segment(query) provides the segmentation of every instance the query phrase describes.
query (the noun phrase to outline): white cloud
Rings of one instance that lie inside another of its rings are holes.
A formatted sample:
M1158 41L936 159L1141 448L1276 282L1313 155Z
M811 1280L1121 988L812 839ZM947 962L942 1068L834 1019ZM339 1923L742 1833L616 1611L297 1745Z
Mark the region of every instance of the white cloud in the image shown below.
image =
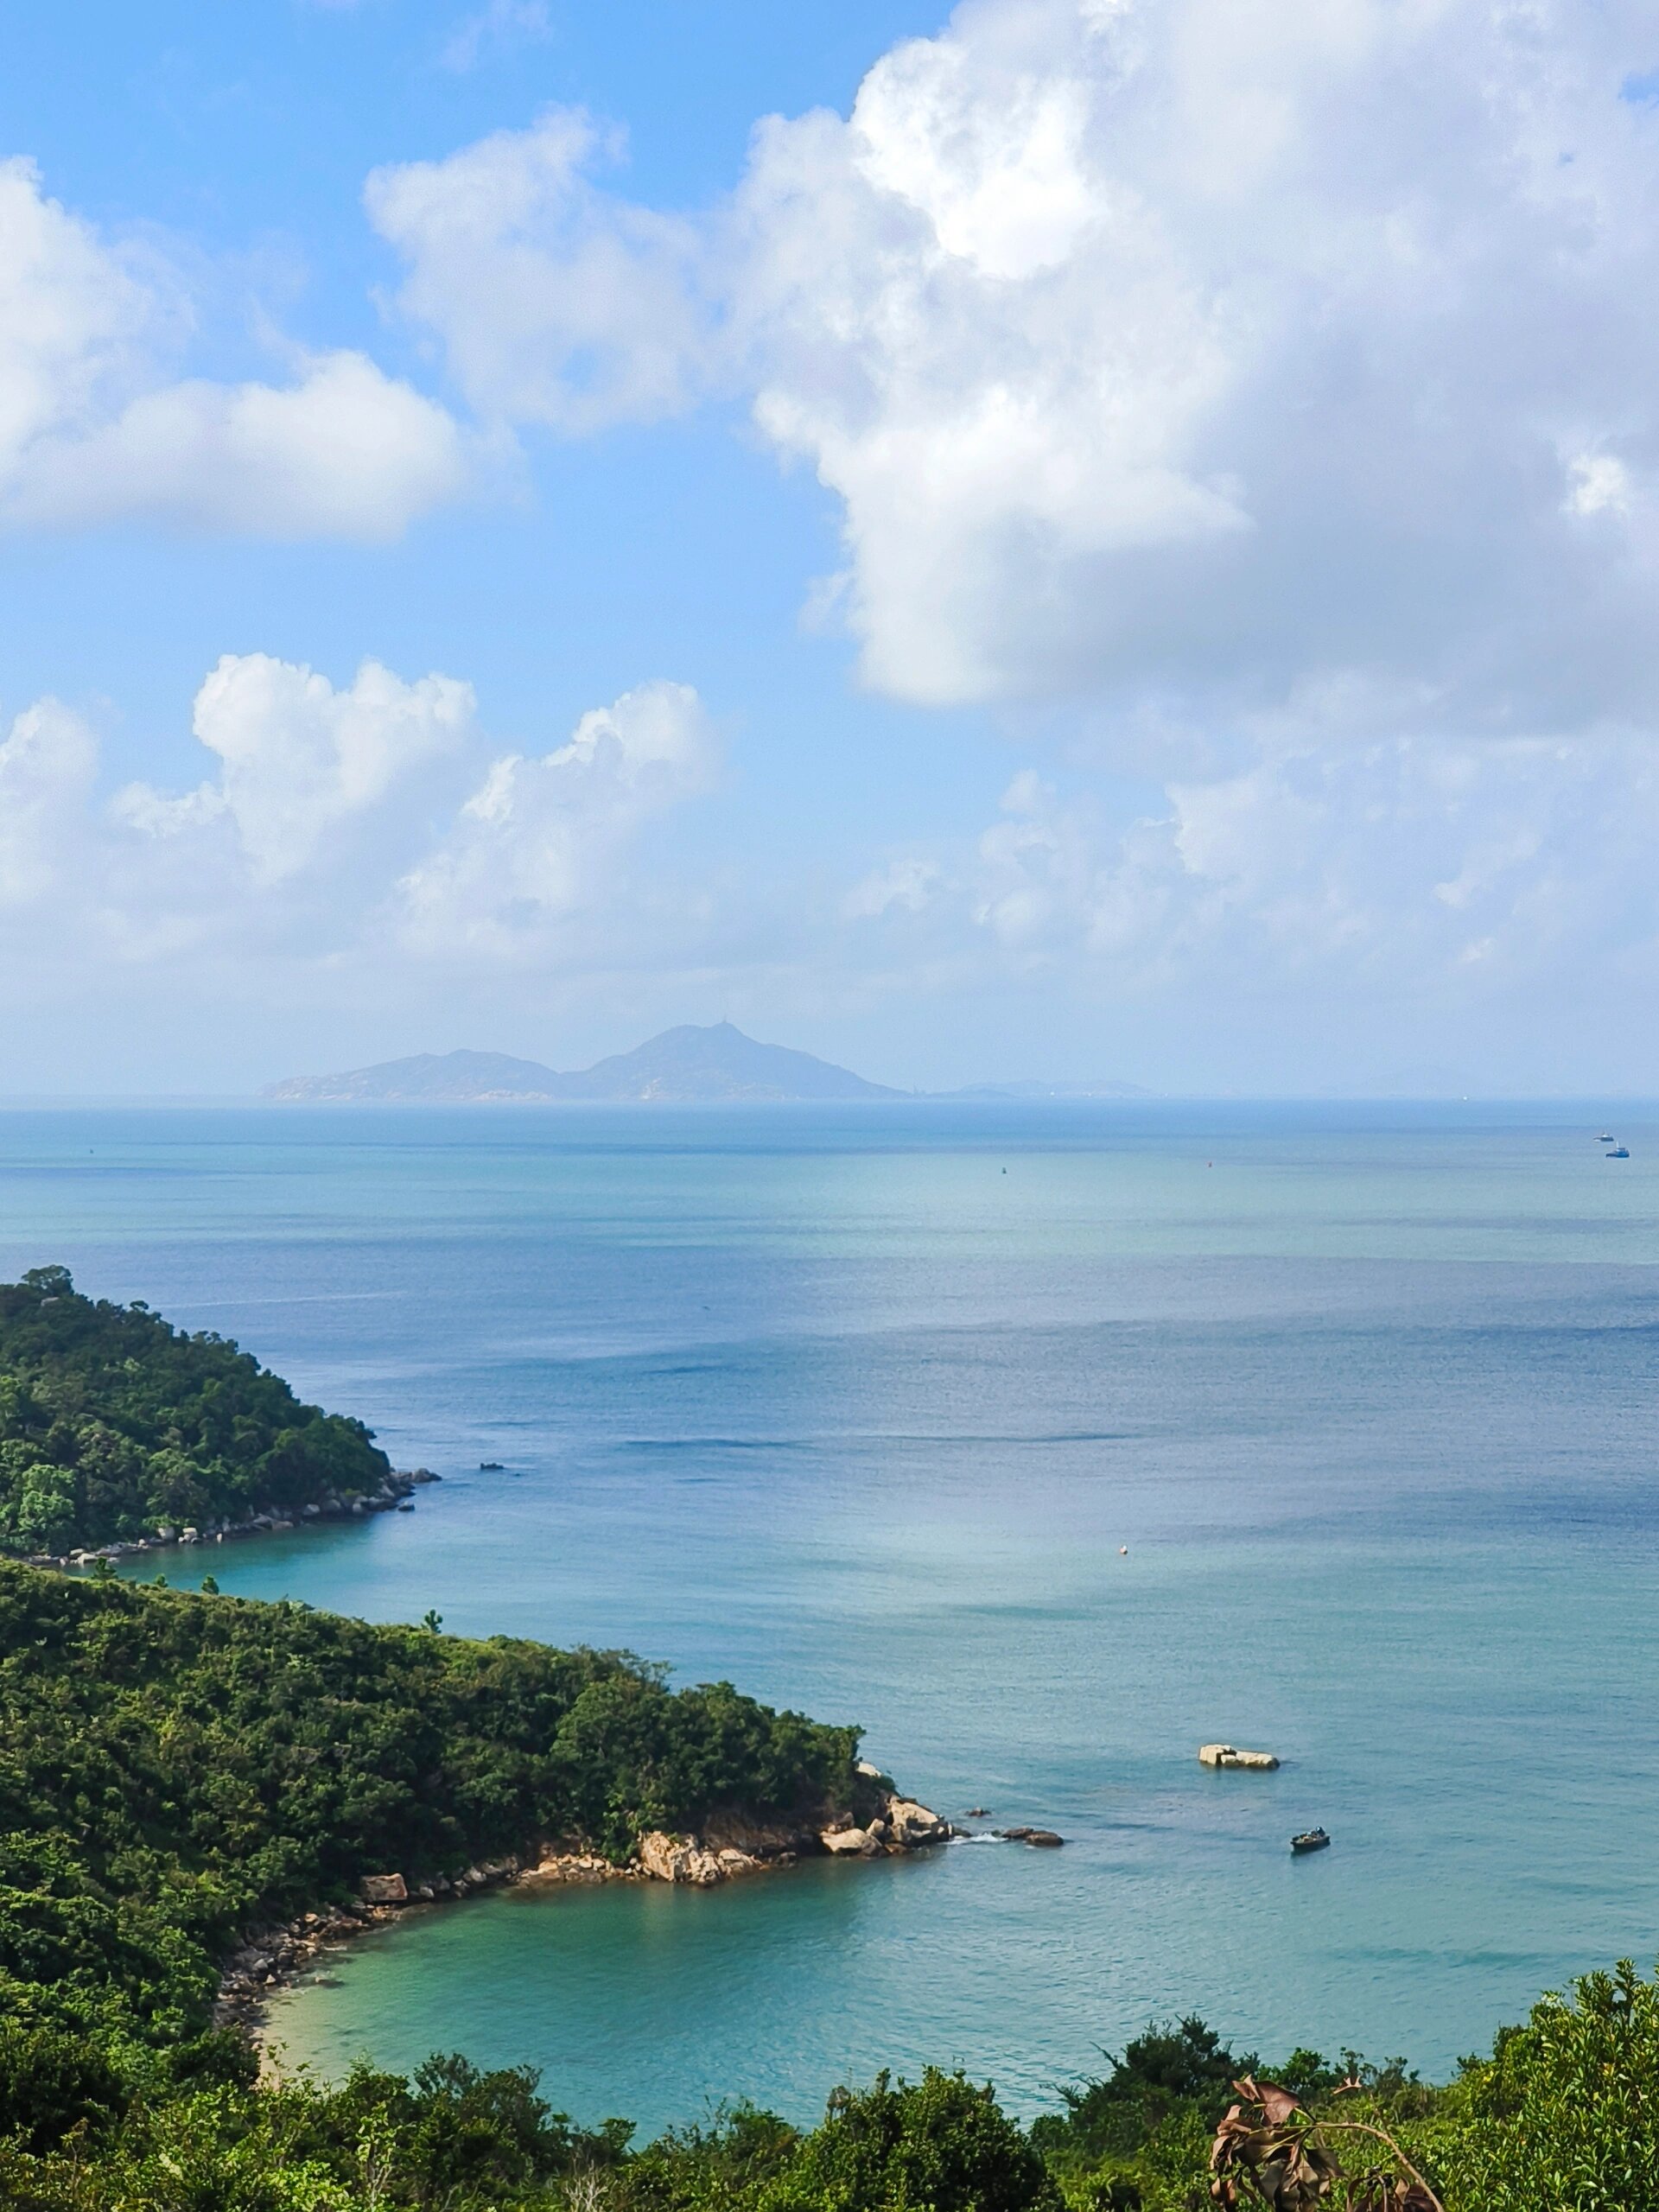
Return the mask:
M42 442L32 454L10 501L13 519L73 526L139 513L191 526L280 539L321 536L375 540L397 537L422 513L460 493L467 474L461 437L445 410L384 373L359 353L339 353L316 359L289 388L183 382L138 397L114 419L78 437Z
M694 227L600 193L587 177L600 143L569 114L372 183L371 210L410 264L401 306L442 336L454 373L480 407L571 429L681 406L697 390L740 385L773 446L809 463L842 502L848 565L842 601L873 684L918 702L1084 697L1120 715L1160 699L1200 717L1262 711L1351 672L1382 694L1414 685L1448 733L1587 728L1649 714L1658 678L1658 327L1645 303L1659 293L1659 116L1619 92L1651 60L1652 11L1629 0L1494 7L1476 0L966 0L938 37L903 41L869 70L850 113L763 120L732 200Z
M1659 671L1632 589L1629 543L1586 543L1562 525L1562 438L1631 440L1588 480L1603 509L1612 466L1632 507L1649 501L1651 417L1659 338L1633 302L1659 289L1659 251L1647 213L1659 182L1659 135L1617 97L1621 78L1651 33L1638 10L1545 4L1497 13L1475 0L1176 0L1103 10L1053 0L979 0L937 39L907 42L869 73L848 123L817 117L763 130L741 198L750 255L740 278L756 337L756 418L782 448L804 454L844 500L854 616L871 680L899 696L940 702L1099 688L1128 700L1165 687L1231 707L1274 698L1317 671L1354 666L1430 681L1448 722L1513 715L1516 695L1556 694L1567 722L1630 706Z
M690 686L652 681L580 717L568 742L542 757L489 752L479 729L472 686L442 674L410 681L367 659L349 685L267 654L225 655L197 690L192 728L214 760L214 774L182 792L139 782L100 797L97 737L84 721L49 698L28 708L0 738L0 923L12 982L33 991L49 971L62 977L150 973L171 993L258 988L249 979L284 977L304 995L322 977L357 974L372 996L398 980L412 990L434 968L480 978L505 969L588 972L671 946L677 957L711 915L704 886L687 894L659 865L632 874L632 849L652 823L714 782L720 753L709 717Z
M220 761L218 779L181 797L167 798L144 785L130 785L111 802L116 820L149 837L170 838L224 821L232 828L257 887L271 887L303 870L326 852L332 832L382 805L397 785L435 756L456 749L472 728L475 704L471 685L437 673L408 683L373 660L365 660L350 688L339 690L311 668L257 654L224 656L196 694L193 725L195 735Z
M1329 747L1268 736L1242 772L1167 786L1161 808L1125 823L1109 819L1098 791L1064 792L1030 770L1017 775L975 849L949 861L931 855L893 866L891 878L929 882L929 899L882 906L897 948L912 933L931 958L948 941L960 952L976 933L1015 969L1071 970L1124 996L1166 990L1217 1006L1332 992L1375 1003L1420 993L1519 987L1586 1004L1659 970L1659 914L1652 856L1659 843L1659 758L1644 733L1610 731L1586 739L1402 737Z
M549 932L575 912L613 895L619 858L648 819L710 785L719 760L715 735L696 690L683 684L656 680L623 694L610 706L584 714L568 744L537 760L516 753L498 758L462 808L447 839L405 876L398 887L399 927L406 945L428 951L509 954L545 944Z
M466 73L477 67L484 58L516 50L526 44L546 42L552 35L545 0L487 0L487 3L461 20L444 46L442 57L444 67L457 73Z
M848 893L842 906L844 918L854 920L875 918L895 908L918 913L929 903L943 877L938 863L913 856L898 859L867 874Z
M123 257L102 246L90 229L44 195L35 164L16 157L0 162L0 484L15 474L35 437L94 413L105 389L126 382L154 327L162 302Z
M96 769L96 741L85 723L56 701L47 697L17 715L0 747L0 909L22 907L54 895L79 895L65 865L80 839L85 810Z
M365 200L372 221L410 264L397 304L408 317L438 331L451 372L473 405L486 416L582 431L672 412L688 401L703 344L692 270L696 235L687 223L604 198L588 180L587 169L620 153L617 134L601 134L581 111L551 110L526 132L500 131L444 160L381 168L368 178Z
M394 537L418 514L462 491L469 471L462 435L446 411L354 352L302 357L286 383L178 381L168 373L191 321L181 287L154 258L104 243L89 226L47 197L32 162L0 161L0 524L77 526L135 516L260 537Z
M1572 512L1582 517L1607 512L1619 516L1630 513L1633 490L1630 472L1624 462L1614 454L1605 452L1574 456L1570 463L1572 486L1566 503Z

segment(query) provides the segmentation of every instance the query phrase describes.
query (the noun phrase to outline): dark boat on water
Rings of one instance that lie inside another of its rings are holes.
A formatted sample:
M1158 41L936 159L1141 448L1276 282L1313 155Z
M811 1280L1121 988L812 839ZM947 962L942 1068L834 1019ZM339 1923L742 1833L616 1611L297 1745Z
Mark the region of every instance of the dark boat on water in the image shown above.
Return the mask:
M1328 1847L1332 1839L1322 1827L1294 1835L1291 1840L1291 1848L1294 1854L1301 1855Z

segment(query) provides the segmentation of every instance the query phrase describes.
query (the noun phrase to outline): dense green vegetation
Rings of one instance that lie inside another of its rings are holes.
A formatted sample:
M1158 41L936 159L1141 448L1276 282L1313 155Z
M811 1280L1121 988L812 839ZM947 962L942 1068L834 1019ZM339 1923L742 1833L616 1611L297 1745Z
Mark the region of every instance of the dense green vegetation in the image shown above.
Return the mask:
M397 1869L413 1880L563 1838L625 1857L642 1828L690 1827L716 1805L779 1813L849 1796L856 1733L765 1709L722 1684L671 1694L657 1671L622 1655L561 1651L505 1637L480 1643L327 1616L293 1604L258 1605L0 1564L0 2014L15 2023L79 2027L119 2064L141 2045L187 2053L207 2024L219 1957L238 1929L346 1895L364 1873Z
M227 1340L207 1332L184 1334L139 1304L125 1306L77 1294L67 1269L44 1267L0 1289L0 1552L52 1554L154 1535L162 1525L209 1527L244 1521L257 1511L294 1512L378 1491L391 1469L362 1424L301 1402L286 1383Z

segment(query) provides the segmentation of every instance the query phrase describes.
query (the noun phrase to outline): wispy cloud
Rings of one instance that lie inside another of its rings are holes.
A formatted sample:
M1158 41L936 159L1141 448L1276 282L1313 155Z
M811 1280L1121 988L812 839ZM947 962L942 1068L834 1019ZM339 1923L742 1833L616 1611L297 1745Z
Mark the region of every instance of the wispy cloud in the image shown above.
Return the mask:
M552 31L545 0L488 0L488 3L467 17L457 26L442 49L441 59L445 67L457 73L467 73L485 61L551 39Z

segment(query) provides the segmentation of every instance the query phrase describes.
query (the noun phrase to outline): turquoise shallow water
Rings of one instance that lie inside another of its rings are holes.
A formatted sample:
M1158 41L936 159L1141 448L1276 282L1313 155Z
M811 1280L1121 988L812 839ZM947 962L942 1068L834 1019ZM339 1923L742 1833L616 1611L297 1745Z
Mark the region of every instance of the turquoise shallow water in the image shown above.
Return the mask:
M1646 1111L1166 1107L388 1114L123 1111L0 1115L0 1269L65 1259L83 1286L235 1335L313 1395L370 1419L397 1459L446 1473L414 1514L169 1560L176 1580L210 1565L224 1586L410 1620L435 1605L452 1629L621 1644L868 1731L868 1749L932 1803L1058 1827L1063 1853L969 1843L906 1864L811 1869L703 1896L650 1889L487 1900L410 1919L276 2010L289 2053L338 2069L359 2049L401 2065L437 2045L540 2065L560 2106L661 2124L741 2094L806 2117L838 2079L959 2060L1028 2110L1152 2017L1197 2010L1243 2044L1351 2045L1440 2070L1574 1971L1659 1948L1655 1384L1659 1351L1659 1127ZM1276 1776L1208 1775L1193 1755L1212 1736L1276 1748ZM1288 1834L1319 1820L1333 1850L1293 1863ZM1603 1125L1627 1137L1635 1157L1610 1166L1592 1139Z

